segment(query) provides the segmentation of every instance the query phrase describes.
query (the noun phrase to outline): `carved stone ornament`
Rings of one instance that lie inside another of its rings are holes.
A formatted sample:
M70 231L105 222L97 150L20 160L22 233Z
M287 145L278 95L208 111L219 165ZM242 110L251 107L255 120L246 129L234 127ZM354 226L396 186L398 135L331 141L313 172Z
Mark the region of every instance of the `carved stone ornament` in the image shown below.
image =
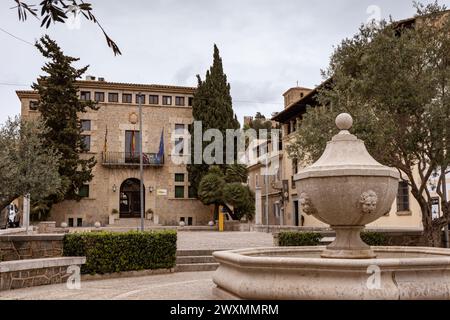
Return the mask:
M300 202L303 212L308 215L313 215L318 212L312 203L312 202L310 198L307 193L302 193L300 196L299 202Z
M377 195L374 191L370 190L367 191L361 194L360 198L361 212L365 214L371 214L375 212L377 204L378 199Z
M129 122L132 124L136 124L138 121L138 115L134 112L133 112L129 114Z

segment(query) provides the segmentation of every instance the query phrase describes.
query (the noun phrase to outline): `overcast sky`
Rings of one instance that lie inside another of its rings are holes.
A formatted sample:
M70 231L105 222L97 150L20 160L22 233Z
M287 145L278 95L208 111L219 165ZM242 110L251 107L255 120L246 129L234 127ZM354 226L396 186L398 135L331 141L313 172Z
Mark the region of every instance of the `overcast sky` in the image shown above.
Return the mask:
M372 6L379 6L382 18L393 17L396 21L413 16L415 12L411 0L340 0L161 0L111 0L107 1L91 0L96 15L112 38L118 43L123 55L115 57L104 41L104 37L96 26L83 20L79 29L71 29L61 24L51 26L49 30L39 29L39 22L31 17L26 23L18 21L17 12L10 9L15 3L11 0L1 0L0 11L0 27L20 38L32 43L47 31L58 42L66 54L81 58L79 66L90 64L88 74L103 77L108 81L196 86L196 74L204 75L212 60L213 43L218 45L231 87L234 109L242 123L243 115L253 115L258 111L268 116L273 112L283 110L282 93L297 84L313 88L322 82L320 70L327 67L333 48L343 39L356 33L360 25L376 12ZM34 47L0 31L0 122L20 112L19 101L14 92L18 89L25 90L42 73L40 69L45 61ZM28 0L27 3L39 3L41 0ZM450 2L441 0L441 4Z

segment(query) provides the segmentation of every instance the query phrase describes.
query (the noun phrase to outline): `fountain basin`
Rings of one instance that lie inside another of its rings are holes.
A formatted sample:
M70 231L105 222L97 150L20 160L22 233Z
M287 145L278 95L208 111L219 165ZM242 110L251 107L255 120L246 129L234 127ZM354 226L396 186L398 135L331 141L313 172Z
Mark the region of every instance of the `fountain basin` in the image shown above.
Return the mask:
M217 287L213 290L217 296L224 299L290 300L339 300L343 299L358 300L402 300L425 299L450 299L450 250L437 248L407 247L371 247L377 256L377 259L348 259L322 258L321 254L325 247L317 246L313 247L285 247L249 249L216 252L212 253L220 265L212 278Z

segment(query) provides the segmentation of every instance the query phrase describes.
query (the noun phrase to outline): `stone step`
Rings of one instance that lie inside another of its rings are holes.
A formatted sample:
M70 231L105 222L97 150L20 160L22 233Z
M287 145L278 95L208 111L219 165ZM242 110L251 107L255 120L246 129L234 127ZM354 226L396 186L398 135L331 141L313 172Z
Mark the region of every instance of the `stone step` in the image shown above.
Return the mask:
M177 257L184 256L212 256L212 253L219 250L201 249L195 249L191 250L177 250Z
M213 256L209 255L207 256L178 256L176 259L176 263L179 264L191 264L210 263L214 263L216 262Z
M110 227L140 227L141 223L141 222L140 218L122 218L115 221L114 224L108 225ZM144 221L144 227L148 227L156 225L151 221L146 219Z
M212 255L213 252L220 251L228 251L232 249L189 249L187 250L177 250L177 256L208 256Z
M175 272L186 272L205 271L214 271L219 267L219 263L197 263L195 264L177 264L175 268Z

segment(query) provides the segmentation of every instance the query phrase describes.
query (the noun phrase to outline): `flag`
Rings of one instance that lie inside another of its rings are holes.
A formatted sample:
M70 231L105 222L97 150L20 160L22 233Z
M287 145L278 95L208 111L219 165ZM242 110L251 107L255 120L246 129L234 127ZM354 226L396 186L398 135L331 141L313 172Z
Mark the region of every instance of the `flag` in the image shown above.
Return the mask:
M157 159L158 163L162 164L164 156L164 129L162 129L162 133L161 133L159 149L157 156Z

